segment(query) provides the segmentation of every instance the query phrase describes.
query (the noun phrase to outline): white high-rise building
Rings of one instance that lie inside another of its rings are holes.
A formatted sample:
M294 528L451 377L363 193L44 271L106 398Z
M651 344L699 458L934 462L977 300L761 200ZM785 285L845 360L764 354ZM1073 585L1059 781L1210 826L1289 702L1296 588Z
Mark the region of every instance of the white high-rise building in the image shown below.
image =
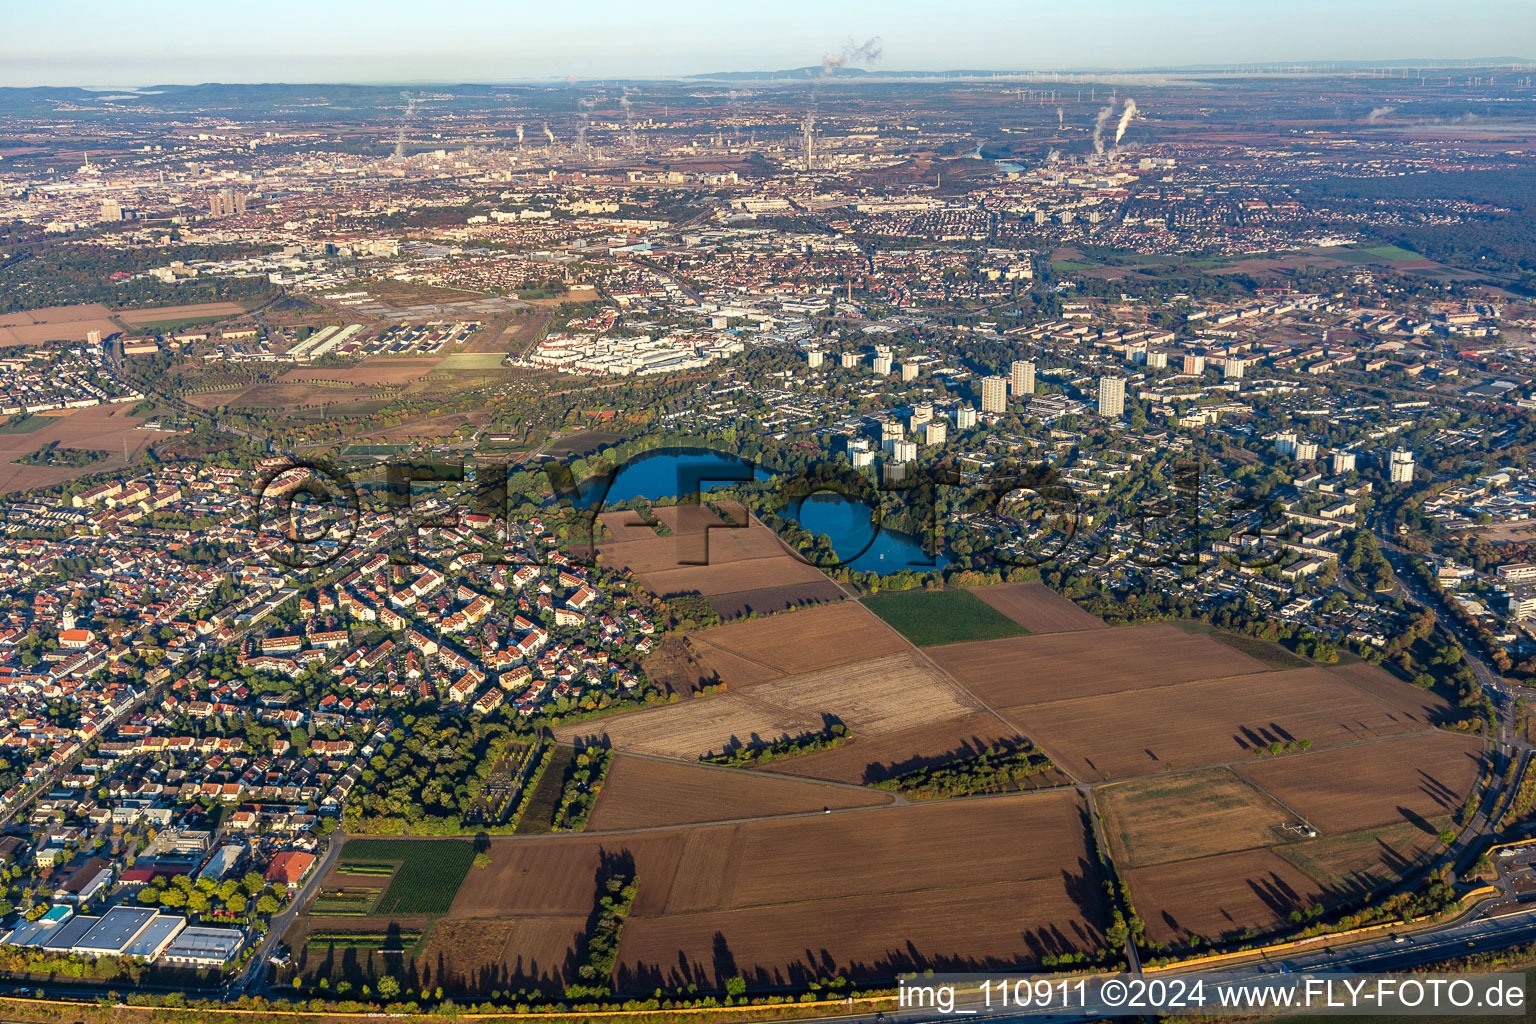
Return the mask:
M1166 351L1158 350L1148 350L1146 358L1146 364L1149 369L1166 369L1168 364L1168 355Z
M1317 442L1303 440L1296 443L1294 454L1295 459L1300 462L1313 461L1319 456L1319 446Z
M856 367L859 362L859 356L856 352L848 351L841 353L840 360L841 367L845 369L851 369Z
M1332 455L1331 467L1333 475L1342 476L1356 469L1356 453L1336 450Z
M824 361L824 351L817 349L812 349L806 353L807 363L810 368L818 368L822 366Z
M1198 375L1203 373L1205 369L1205 356L1197 354L1188 354L1183 357L1182 368L1182 372L1187 375Z
M877 355L873 361L873 370L876 375L885 376L889 375L892 371L893 363L892 357L888 355Z
M1125 386L1125 379L1115 377L1105 377L1100 379L1098 390L1098 410L1101 416L1118 418L1124 414Z
M1228 356L1224 361L1224 377L1227 379L1239 379L1243 378L1245 369L1245 360L1237 356Z
M982 412L999 413L1005 412L1007 388L1007 380L1000 376L990 376L982 379L981 384L980 402Z
M977 413L974 408L967 406L962 406L956 409L956 426L958 430L965 430L975 428L977 421Z
M928 421L924 426L924 441L930 445L941 445L947 442L947 422L941 419Z
M911 362L903 362L900 367L900 379L904 382L909 382L916 379L919 373L919 366Z
M915 443L903 440L893 442L890 452L892 460L896 462L910 462L915 460L917 456L917 447Z
M1390 483L1395 484L1407 484L1412 482L1415 468L1413 452L1401 449L1393 449L1390 454L1389 469Z
M1012 363L1011 370L1011 381L1012 393L1015 398L1033 396L1035 389L1035 379L1036 367L1032 361L1024 360L1017 360Z
M1292 456L1296 453L1298 440L1296 432L1291 431L1277 433L1274 442L1274 449L1277 454Z

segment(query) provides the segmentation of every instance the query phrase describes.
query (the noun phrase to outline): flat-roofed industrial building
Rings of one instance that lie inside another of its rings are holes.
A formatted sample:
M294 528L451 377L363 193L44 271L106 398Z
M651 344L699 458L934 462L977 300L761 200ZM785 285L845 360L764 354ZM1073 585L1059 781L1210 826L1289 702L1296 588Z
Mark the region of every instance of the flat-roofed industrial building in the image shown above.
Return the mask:
M73 945L72 951L83 955L96 956L110 956L123 954L158 915L157 911L145 908L118 907L95 919L96 924Z
M225 928L187 927L178 934L169 946L163 949L159 957L166 962L208 967L218 967L228 962L240 949L245 938L242 930Z

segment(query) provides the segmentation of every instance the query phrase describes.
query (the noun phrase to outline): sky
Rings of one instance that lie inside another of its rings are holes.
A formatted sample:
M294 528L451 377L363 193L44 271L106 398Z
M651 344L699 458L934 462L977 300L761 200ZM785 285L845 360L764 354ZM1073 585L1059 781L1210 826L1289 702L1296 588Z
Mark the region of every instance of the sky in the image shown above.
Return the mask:
M884 57L872 66L885 71L1119 69L1282 62L1536 56L1536 21L1529 0L1104 0L1089 4L1035 0L884 0L773 0L763 3L681 0L585 0L575 3L529 3L524 0L265 0L256 4L173 2L169 0L70 0L61 4L0 0L6 30L0 40L0 86L118 87L209 82L503 82L550 78L661 77L721 71L767 71L816 65L851 39L881 38Z

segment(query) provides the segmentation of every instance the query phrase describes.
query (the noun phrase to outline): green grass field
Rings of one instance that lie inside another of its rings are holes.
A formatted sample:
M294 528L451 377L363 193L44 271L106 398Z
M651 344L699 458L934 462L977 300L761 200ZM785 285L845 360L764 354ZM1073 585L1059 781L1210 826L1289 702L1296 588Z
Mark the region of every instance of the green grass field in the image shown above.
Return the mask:
M922 647L1015 636L1028 635L1028 631L965 590L949 590L939 591L914 590L878 593L864 599L865 606L917 646Z
M1364 253L1380 258L1395 261L1424 259L1422 255L1395 245L1387 245L1362 249Z
M58 418L27 414L13 421L0 422L0 434L22 434L34 432L50 424L59 422Z
M1314 663L1280 645L1245 635L1224 631L1205 623L1190 621L1175 623L1178 627L1186 632L1208 634L1214 639L1275 669L1294 669L1311 667Z
M540 835L550 833L553 829L553 819L558 808L566 772L575 757L574 747L556 746L551 758L513 834L522 835Z
M506 353L474 353L462 352L447 355L435 366L433 370L485 370L502 368Z
M339 870L347 873L354 864L372 868L382 863L398 864L399 868L374 910L379 915L418 915L446 913L473 862L474 849L470 842L453 840L350 839L343 850Z
M145 322L132 325L135 331L171 331L193 325L211 324L223 320L231 319L232 314L210 316L206 315Z

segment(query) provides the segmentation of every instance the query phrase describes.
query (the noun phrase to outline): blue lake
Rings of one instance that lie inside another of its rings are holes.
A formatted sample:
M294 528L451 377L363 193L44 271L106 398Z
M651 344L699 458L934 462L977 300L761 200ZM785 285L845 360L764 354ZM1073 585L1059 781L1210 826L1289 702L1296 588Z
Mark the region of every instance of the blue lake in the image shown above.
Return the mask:
M825 534L831 539L834 550L848 569L889 575L907 568L916 571L932 570L950 564L941 552L931 556L924 551L918 538L886 528L874 534L869 507L862 502L845 500L831 495L814 495L788 511L789 516L796 519L803 528L815 534Z
M818 494L800 502L780 514L796 520L811 533L828 535L845 567L858 571L891 574L908 568L919 571L941 567L950 563L943 555L928 556L916 538L887 528L874 533L867 505L828 494ZM593 491L579 502L590 509L600 498L607 506L639 498L665 502L697 489L702 494L749 478L761 481L773 479L772 474L741 459L723 453L675 451L655 454L622 467L605 496Z
M581 500L582 507L590 507L600 498L608 505L640 498L655 501L677 498L696 489L703 493L751 478L762 481L772 478L764 469L754 467L749 474L747 462L722 453L670 453L656 455L623 465L606 495L593 494Z

